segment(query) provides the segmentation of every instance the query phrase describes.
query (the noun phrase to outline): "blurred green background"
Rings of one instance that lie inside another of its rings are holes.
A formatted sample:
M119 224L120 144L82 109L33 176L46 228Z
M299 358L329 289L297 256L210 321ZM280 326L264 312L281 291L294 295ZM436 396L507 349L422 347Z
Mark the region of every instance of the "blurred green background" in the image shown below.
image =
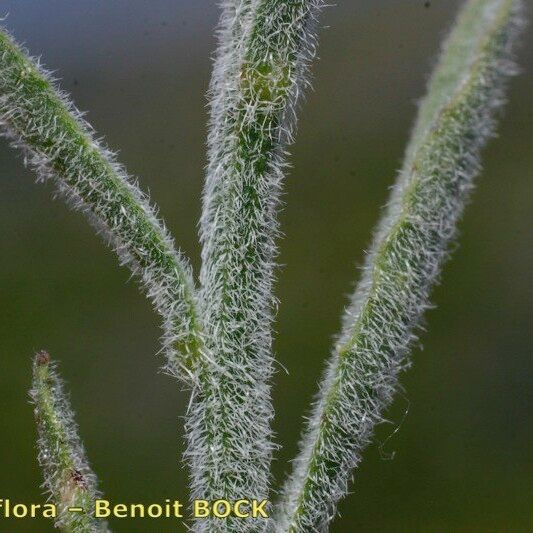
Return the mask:
M532 316L533 298L533 33L530 29L519 55L524 74L512 81L509 104L498 134L486 152L484 171L461 226L461 242L434 295L435 309L428 313L422 348L415 349L412 369L401 377L405 390L388 414L393 423L381 427L354 479L353 494L343 502L332 531L533 532ZM0 497L24 502L41 501L34 446L35 432L28 395L32 351L45 347L59 360L70 389L84 440L106 496L118 502L187 498L187 474L180 460L183 447L182 417L188 401L173 380L159 373L158 320L132 280L79 214L69 211L61 200L51 201L52 185L35 185L33 176L22 168L21 158L2 142L0 146L0 290L2 305L0 325L1 370L0 375ZM280 365L274 388L278 441L284 445L273 464L278 483L295 453L302 416L314 391L365 248L395 175L426 80L459 2L446 0L342 0L324 12L313 90L303 107L281 216L283 233L277 291L281 303L276 324L276 352ZM180 245L198 270L197 220L200 212L207 116L205 94L209 80L218 10L215 0L116 0L109 2L82 0L4 0L0 6L7 28L54 72L96 129L151 195ZM112 522L114 531L186 531L183 525L168 521ZM52 531L49 521L0 520L0 531Z

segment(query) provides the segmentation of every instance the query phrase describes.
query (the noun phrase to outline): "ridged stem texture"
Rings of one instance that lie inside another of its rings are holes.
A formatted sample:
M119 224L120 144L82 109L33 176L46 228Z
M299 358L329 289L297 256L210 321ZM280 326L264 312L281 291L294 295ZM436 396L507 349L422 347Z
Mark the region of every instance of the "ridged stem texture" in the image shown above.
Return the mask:
M200 327L192 277L188 263L175 249L171 238L146 197L116 161L113 154L95 139L92 129L64 94L60 92L49 74L4 32L0 32L0 122L3 134L11 140L13 145L23 150L26 162L35 169L40 180L51 178L57 185L59 192L69 200L72 206L83 211L98 230L102 232L117 252L122 262L141 278L145 289L164 321L164 342L167 354L167 370L179 376L194 376L202 346Z
M94 502L100 495L97 488L97 480L89 465L85 452L79 437L73 413L54 365L47 352L39 352L35 357L33 367L33 383L30 394L35 407L34 411L38 430L38 460L44 474L44 486L57 510L55 526L66 533L108 532L107 522L94 518ZM70 508L82 508L82 512L68 510Z
M285 160L284 148L290 140L295 121L295 104L303 86L307 64L314 53L315 17L322 3L318 0L283 1L279 0L226 1L220 32L220 43L212 82L211 129L209 140L209 160L201 225L202 254L201 297L207 344L214 360L205 377L204 386L196 390L188 418L189 456L192 466L192 498L231 499L249 497L261 500L268 497L270 464L273 447L270 424L273 416L269 383L273 369L271 330L275 301L272 295L273 275L278 227L276 217ZM194 526L197 531L262 531L266 525L265 520L198 520Z
M480 151L494 130L494 112L502 105L505 80L513 72L512 53L518 26L520 2L513 0L470 0L464 6L453 30L445 43L440 60L430 82L427 95L421 106L405 162L367 257L360 282L344 317L343 329L325 374L301 444L301 450L282 495L278 516L272 529L282 532L299 532L326 531L335 514L338 500L346 494L349 479L384 412L398 387L398 373L408 365L408 350L415 337L414 331L428 305L429 292L437 278L455 232L457 223L480 168Z

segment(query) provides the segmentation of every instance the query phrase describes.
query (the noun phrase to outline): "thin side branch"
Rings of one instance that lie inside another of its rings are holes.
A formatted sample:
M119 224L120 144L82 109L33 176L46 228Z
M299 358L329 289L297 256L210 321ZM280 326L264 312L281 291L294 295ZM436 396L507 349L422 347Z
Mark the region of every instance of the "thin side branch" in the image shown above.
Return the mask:
M83 447L69 402L63 390L63 385L47 352L41 351L35 355L33 367L33 383L30 395L35 406L35 415L38 431L38 460L44 474L44 486L57 510L56 526L66 533L83 533L108 532L107 522L94 518L94 504L96 499L101 497L97 487L97 479L90 467ZM69 511L69 509L82 509L83 511Z
M329 364L302 440L300 453L282 495L275 532L295 532L326 531L336 512L337 503L346 493L349 479L383 414L398 387L398 373L408 365L408 350L415 336L414 331L428 303L430 290L437 278L455 233L457 223L480 168L480 151L494 131L494 114L502 105L506 78L514 72L512 51L520 21L520 2L515 0L470 0L466 4L444 47L440 62L430 83L427 96L422 104L405 163L366 260L361 279L344 318L344 327Z
M168 370L177 375L192 375L201 349L200 328L191 272L187 260L175 250L174 243L146 197L116 161L114 155L95 139L93 131L64 93L59 91L50 75L4 32L0 32L0 123L3 135L9 138L14 146L22 150L26 161L37 173L39 180L53 179L60 192L72 205L85 213L96 228L107 238L118 254L122 262L141 278L146 292L164 321L164 342L167 354Z

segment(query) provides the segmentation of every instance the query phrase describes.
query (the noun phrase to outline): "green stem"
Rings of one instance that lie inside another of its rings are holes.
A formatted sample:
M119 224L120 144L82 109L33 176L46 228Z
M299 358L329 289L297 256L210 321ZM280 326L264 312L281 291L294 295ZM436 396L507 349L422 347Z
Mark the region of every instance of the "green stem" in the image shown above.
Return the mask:
M294 124L295 102L304 82L304 72L314 50L314 18L322 2L318 0L283 1L279 0L262 0L255 2L233 2L239 15L223 33L212 88L223 88L222 97L213 95L209 163L201 225L201 236L203 245L201 279L207 342L216 362L206 379L211 385L195 398L189 418L193 497L212 499L267 498L270 478L269 470L273 446L270 424L273 414L270 395L270 379L273 371L272 338L271 332L275 299L272 290L278 226L276 214L285 163L284 147L290 140ZM265 521L229 519L225 521L197 521L196 530L217 531L259 531L265 528Z
M123 263L142 279L145 290L164 320L164 340L168 358L168 369L175 374L181 373L180 368L189 374L194 373L201 349L200 329L192 277L188 261L175 250L173 242L163 224L158 219L147 198L116 162L114 156L95 140L92 130L64 94L58 91L49 75L33 60L4 32L0 32L0 119L5 135L24 152L30 165L36 170L40 179L52 178L57 183L59 190L73 205L86 213L89 219L107 238L114 247Z
M88 533L109 531L107 523L94 517L94 501L101 496L97 488L97 480L88 463L84 449L79 436L73 413L63 390L63 387L47 352L40 352L35 356L33 368L33 385L30 394L35 406L35 416L39 435L38 444L38 459L44 474L44 485L57 509L56 526L66 533ZM68 510L77 508L83 511Z
M301 452L296 461L293 472L285 486L275 527L280 532L326 531L335 513L338 500L345 495L351 471L360 462L362 452L371 439L374 426L379 423L397 388L399 372L408 365L408 350L415 336L414 331L428 302L430 290L438 276L475 177L479 170L480 151L493 130L494 111L501 106L505 79L512 73L511 52L516 39L519 2L514 0L470 0L466 4L448 40L420 111L404 166L367 258L361 281L345 316L342 335L330 362L302 441Z

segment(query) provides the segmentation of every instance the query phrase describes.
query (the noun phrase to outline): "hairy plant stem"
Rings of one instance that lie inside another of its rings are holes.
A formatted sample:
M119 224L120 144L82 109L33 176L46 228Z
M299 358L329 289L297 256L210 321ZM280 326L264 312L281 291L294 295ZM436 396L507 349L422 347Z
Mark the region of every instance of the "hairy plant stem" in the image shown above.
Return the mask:
M73 413L63 389L62 383L48 354L43 351L36 354L33 366L33 384L30 394L35 406L35 415L38 431L38 459L44 474L44 485L57 509L56 527L67 533L88 533L109 531L107 523L94 517L94 504L96 499L100 497L97 487L97 480L88 463L84 449L79 437ZM68 510L70 508L82 508L82 512Z
M274 300L272 290L277 230L276 213L284 166L284 148L290 140L295 120L295 104L304 82L304 71L314 51L314 18L322 2L318 0L288 2L277 0L224 3L235 8L223 22L220 46L212 83L211 128L209 139L209 161L201 225L202 253L201 296L207 343L216 363L208 369L209 386L196 393L189 416L189 457L191 461L193 497L237 499L248 496L260 500L268 497L269 469L273 447L270 423L273 416L270 395L270 381L273 363L271 333ZM265 521L230 519L223 521L196 521L196 531L259 531L265 529Z
M0 32L0 122L5 136L9 138L14 146L22 149L29 165L37 171L39 179L53 178L60 192L75 206L87 214L89 219L107 238L117 252L122 262L141 278L145 289L164 321L164 342L167 354L167 370L182 377L194 377L202 348L201 330L191 271L186 259L175 250L173 241L146 197L116 162L114 156L95 139L92 130L65 95L58 90L48 73L4 32Z
M390 403L396 390L399 372L408 365L408 350L415 336L414 331L428 302L429 292L439 273L475 176L479 171L479 153L493 130L493 115L503 100L504 81L513 71L511 53L517 32L519 2L514 0L470 0L466 4L447 42L423 103L403 167L365 263L361 279L344 318L344 327L329 364L302 440L301 450L284 490L273 529L282 532L326 531L335 514L337 501L345 495L351 471L360 461L362 452L371 439L374 426L382 420L383 411Z
M40 180L52 179L70 203L85 213L96 228L105 235L125 265L141 278L144 288L163 320L167 371L185 380L193 391L186 424L193 499L260 500L268 499L273 442L270 382L273 371L272 333L275 299L272 293L278 236L277 212L286 163L286 146L292 141L298 97L307 83L305 74L315 51L315 20L324 0L223 0L218 49L210 91L211 109L208 164L200 232L203 248L199 293L195 289L189 262L181 255L150 202L102 144L68 98L58 90L52 77L4 32L0 32L0 127L14 146L21 149ZM503 100L506 79L513 73L512 50L519 29L521 0L468 0L443 48L442 54L422 103L401 170L365 261L361 280L344 315L342 331L329 362L301 442L301 448L272 519L210 518L193 522L195 532L251 532L302 533L327 530L352 473L398 387L398 373L409 365L408 352L438 276L479 168L480 151L494 130L494 115ZM63 386L47 353L41 351L34 360L33 398L39 434L39 461L44 471L46 488L60 510L56 526L69 533L107 531L107 523L96 520L91 512L98 494L97 481L89 466ZM84 513L67 512L69 507L83 507Z

